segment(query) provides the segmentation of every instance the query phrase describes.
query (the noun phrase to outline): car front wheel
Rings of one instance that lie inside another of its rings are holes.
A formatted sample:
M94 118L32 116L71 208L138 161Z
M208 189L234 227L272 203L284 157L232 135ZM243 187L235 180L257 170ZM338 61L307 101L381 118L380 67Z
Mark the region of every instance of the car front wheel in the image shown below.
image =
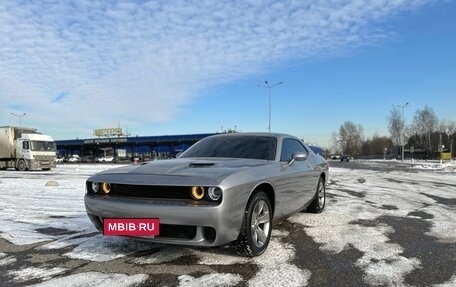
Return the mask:
M325 206L326 200L325 180L321 176L320 178L317 187L317 189L313 200L309 207L307 208L307 212L318 213L322 212Z
M251 257L261 255L266 249L270 240L272 228L272 210L270 201L267 195L263 192L260 191L255 193L248 205L245 212L242 228L237 240L233 242L233 246L237 254Z

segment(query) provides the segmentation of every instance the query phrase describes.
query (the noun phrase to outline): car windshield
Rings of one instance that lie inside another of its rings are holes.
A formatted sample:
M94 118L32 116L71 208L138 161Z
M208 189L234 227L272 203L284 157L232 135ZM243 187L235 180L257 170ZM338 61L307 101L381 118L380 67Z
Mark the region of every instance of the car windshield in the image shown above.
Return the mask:
M198 142L180 156L184 158L195 157L212 157L235 158L246 158L251 159L274 160L275 158L277 142L276 138L267 136L236 136L228 135L226 136L217 136L204 139Z
M55 151L56 149L55 143L52 141L31 141L31 149L35 151Z

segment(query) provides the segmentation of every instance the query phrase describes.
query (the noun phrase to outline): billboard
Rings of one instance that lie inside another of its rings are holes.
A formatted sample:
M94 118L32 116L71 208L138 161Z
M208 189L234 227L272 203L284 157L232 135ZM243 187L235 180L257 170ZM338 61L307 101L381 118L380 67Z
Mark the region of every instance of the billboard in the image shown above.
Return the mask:
M103 129L95 129L94 132L94 136L101 137L120 136L124 135L123 134L123 132L121 128L107 128Z

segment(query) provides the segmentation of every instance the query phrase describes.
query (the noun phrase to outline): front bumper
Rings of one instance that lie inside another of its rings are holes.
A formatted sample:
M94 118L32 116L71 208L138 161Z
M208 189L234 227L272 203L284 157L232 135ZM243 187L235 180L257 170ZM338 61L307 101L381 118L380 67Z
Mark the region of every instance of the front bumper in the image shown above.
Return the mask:
M162 200L127 197L117 197L105 195L105 196L85 194L85 202L86 210L90 219L97 229L103 231L103 218L158 218L160 221L160 235L156 237L137 237L140 239L162 243L199 246L218 246L236 240L240 231L244 214L245 204L240 203L238 198L231 198L224 193L224 200L218 205L198 205L191 201Z
M28 166L29 170L49 169L57 167L56 166L56 163L54 159L49 159L51 160L43 160L39 161L35 160L29 160L28 162Z

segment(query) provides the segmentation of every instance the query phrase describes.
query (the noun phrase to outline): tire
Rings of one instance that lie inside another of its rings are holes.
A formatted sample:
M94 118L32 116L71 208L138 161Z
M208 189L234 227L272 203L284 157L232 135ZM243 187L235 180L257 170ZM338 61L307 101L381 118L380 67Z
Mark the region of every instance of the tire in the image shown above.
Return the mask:
M307 209L308 212L317 213L321 213L324 209L326 201L326 190L325 183L323 177L320 177L319 180L314 198L312 202Z
M19 160L17 164L17 170L20 171L26 171L28 169L26 164L24 160Z
M263 191L259 191L253 195L253 196L249 202L245 211L243 222L240 233L237 240L232 243L235 251L239 255L251 257L261 255L267 248L270 240L272 229L272 209L269 197Z

